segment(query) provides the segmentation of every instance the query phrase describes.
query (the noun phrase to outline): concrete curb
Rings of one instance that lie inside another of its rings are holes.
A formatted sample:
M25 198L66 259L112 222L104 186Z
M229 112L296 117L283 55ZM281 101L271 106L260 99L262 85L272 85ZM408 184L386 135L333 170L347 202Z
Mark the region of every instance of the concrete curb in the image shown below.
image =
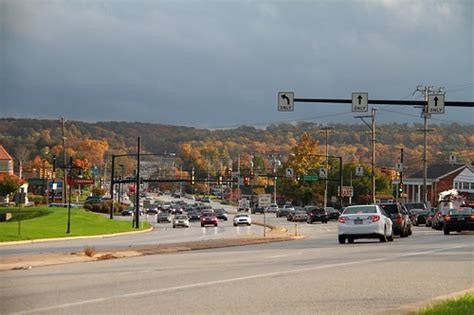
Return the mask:
M474 293L474 286L472 288L456 292L449 294L436 297L426 300L409 304L403 305L398 308L384 311L378 314L386 314L390 315L401 314L411 315L423 308L438 304L448 300L454 299L462 296L468 293Z
M112 237L116 236L129 235L145 233L152 231L155 228L153 227L150 228L145 230L126 232L117 233L109 234L94 235L86 236L62 237L63 238L52 238L38 239L18 241L4 242L0 242L0 247L2 246L15 245L28 244L45 242L65 240L83 239L104 238Z

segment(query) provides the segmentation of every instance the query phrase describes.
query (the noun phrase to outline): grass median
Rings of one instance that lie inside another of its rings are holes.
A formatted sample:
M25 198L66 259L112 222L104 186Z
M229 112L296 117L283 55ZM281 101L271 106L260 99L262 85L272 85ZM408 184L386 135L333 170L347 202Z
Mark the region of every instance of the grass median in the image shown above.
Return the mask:
M453 299L433 305L424 308L414 313L414 315L457 315L474 314L474 293L472 292L457 298Z
M0 242L30 240L49 238L55 238L79 236L88 236L109 234L134 231L146 229L150 227L150 223L144 222L138 230L132 227L131 221L118 221L112 220L102 215L79 208L71 208L70 233L66 233L67 228L68 214L67 208L32 207L30 208L21 208L21 222L20 219L20 210L17 208L0 208L0 213L12 213L12 217L9 221L0 223Z

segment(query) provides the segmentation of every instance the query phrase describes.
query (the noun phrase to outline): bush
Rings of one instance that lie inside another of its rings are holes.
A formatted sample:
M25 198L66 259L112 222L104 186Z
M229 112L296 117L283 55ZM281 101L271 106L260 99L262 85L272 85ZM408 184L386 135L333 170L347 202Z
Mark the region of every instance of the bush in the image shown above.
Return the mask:
M106 189L99 187L95 186L97 187L93 187L91 192L92 192L93 197L94 196L101 196L105 195L106 191Z
M84 204L84 208L93 212L99 213L103 213L105 214L110 213L110 210L112 202L111 200L107 200L100 203L88 204ZM127 207L118 203L114 203L114 211L115 213L119 213Z
M28 199L36 204L36 205L41 204L46 204L47 202L46 197L41 195L38 195L28 194Z

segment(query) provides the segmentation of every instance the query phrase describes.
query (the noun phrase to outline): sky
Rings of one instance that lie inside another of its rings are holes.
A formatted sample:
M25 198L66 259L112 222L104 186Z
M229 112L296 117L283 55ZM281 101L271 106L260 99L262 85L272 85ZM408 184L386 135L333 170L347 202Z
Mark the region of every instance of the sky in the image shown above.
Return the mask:
M474 44L474 0L429 1L417 0L344 1L296 0L291 1L207 0L144 1L140 0L0 0L0 117L56 119L62 116L69 120L94 121L133 121L211 128L229 128L244 125L264 126L271 123L309 121L320 123L359 123L349 104L295 103L295 112L277 112L277 95L278 91L294 91L296 98L351 98L351 92L369 92L369 99L422 99L421 93L413 93L418 85L446 88L446 100L474 100L473 52ZM409 106L377 105L377 122L421 123L420 109ZM474 109L447 107L444 115L433 115L431 122L474 124Z

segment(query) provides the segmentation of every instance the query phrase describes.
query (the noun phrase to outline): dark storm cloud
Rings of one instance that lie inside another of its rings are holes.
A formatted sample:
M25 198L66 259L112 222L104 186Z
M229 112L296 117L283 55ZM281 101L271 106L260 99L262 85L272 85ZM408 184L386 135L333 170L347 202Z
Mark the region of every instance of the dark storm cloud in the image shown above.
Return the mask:
M281 90L293 90L300 97L326 97L349 98L351 91L368 91L373 98L407 98L419 83L447 87L449 99L473 99L473 3L468 1L234 1L2 1L1 20L2 69L1 116L56 118L63 115L71 119L94 121L121 120L207 126L224 126L307 118L328 117L317 121L355 121L347 105L297 105L295 113L277 113L276 108L276 93ZM381 121L418 121L419 110L406 107L380 107L379 117ZM441 119L472 123L472 110L449 108Z

